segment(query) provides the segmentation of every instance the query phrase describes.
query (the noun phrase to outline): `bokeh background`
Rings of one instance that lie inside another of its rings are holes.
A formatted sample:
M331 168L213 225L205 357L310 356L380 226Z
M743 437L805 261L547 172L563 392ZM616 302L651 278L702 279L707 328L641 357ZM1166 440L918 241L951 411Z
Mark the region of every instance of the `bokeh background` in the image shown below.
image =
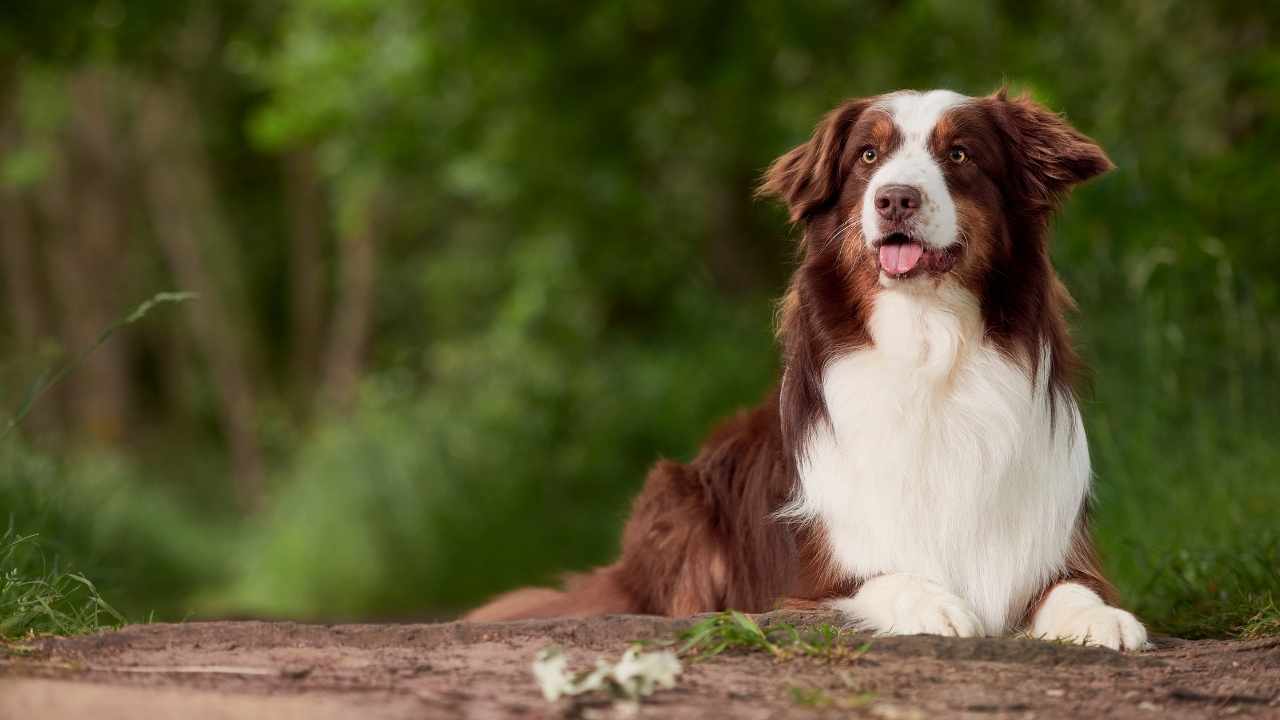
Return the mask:
M774 380L773 305L792 266L795 235L780 209L751 199L758 174L841 99L894 89L944 87L980 95L1006 83L1059 110L1108 149L1119 170L1077 191L1056 224L1055 260L1081 306L1075 335L1095 374L1084 400L1097 477L1096 527L1107 566L1129 602L1158 628L1193 635L1235 635L1280 617L1280 5L1263 3L834 1L422 2L412 0L17 0L0 8L0 402L20 423L0 441L0 575L13 588L61 568L83 574L129 620L255 615L313 619L446 617L494 592L611 559L629 499L656 457L689 458L716 419L758 400ZM198 294L128 319L139 303L168 290Z

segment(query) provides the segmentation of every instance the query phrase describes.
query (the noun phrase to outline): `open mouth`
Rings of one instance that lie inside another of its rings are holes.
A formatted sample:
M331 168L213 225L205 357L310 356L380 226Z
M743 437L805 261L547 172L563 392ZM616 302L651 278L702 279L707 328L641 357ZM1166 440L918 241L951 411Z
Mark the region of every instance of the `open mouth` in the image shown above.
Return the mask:
M887 236L877 243L880 269L886 274L893 277L904 277L911 273L919 267L926 253L924 246L921 242L912 239L903 233L894 233Z
M930 247L902 232L894 232L873 243L873 247L877 248L879 269L886 275L895 279L903 279L911 277L921 272L938 275L948 272L957 264L960 247L956 245L941 249Z

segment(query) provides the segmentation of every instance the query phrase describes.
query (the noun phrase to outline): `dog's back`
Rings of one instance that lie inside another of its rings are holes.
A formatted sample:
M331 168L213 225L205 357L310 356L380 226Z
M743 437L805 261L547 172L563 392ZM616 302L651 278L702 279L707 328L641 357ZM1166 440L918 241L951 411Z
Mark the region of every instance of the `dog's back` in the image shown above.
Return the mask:
M661 460L650 472L624 530L621 556L615 564L568 577L563 591L529 587L504 594L464 616L465 620L498 620L632 613L684 616L728 608L750 611L771 610L783 597L822 595L821 573L811 571L812 542L806 533L774 516L792 495L790 475L782 447L776 389L762 406L732 418L716 430L695 459L687 464Z

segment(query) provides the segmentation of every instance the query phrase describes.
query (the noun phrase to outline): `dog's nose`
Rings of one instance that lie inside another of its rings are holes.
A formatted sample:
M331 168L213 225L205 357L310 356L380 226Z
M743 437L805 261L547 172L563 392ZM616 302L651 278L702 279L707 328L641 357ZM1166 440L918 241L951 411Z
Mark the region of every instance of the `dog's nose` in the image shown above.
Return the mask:
M921 206L922 197L920 191L915 187L904 185L888 185L881 188L876 192L875 203L878 214L886 220L895 221L904 221L913 216Z

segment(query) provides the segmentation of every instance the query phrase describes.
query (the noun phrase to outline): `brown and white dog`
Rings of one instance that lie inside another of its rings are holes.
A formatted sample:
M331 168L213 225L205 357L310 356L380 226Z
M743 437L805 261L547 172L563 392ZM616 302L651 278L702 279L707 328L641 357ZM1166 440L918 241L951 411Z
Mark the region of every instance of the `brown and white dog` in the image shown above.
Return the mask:
M786 366L779 386L760 407L726 422L688 465L662 460L650 473L624 531L621 559L611 565L569 579L565 590L526 589L507 594L467 615L472 620L624 613L683 615L729 608L747 611L825 604L841 610L860 626L882 633L976 636L1015 632L1133 650L1146 645L1146 630L1132 614L1112 606L1113 592L1099 570L1086 525L1091 472L1086 439L1072 385L1080 363L1069 341L1064 315L1073 305L1050 263L1047 224L1069 188L1113 167L1098 145L1034 102L1000 93L980 98L935 91L901 92L846 102L822 119L809 141L772 163L759 193L781 199L804 231L798 266L781 307L779 333Z

